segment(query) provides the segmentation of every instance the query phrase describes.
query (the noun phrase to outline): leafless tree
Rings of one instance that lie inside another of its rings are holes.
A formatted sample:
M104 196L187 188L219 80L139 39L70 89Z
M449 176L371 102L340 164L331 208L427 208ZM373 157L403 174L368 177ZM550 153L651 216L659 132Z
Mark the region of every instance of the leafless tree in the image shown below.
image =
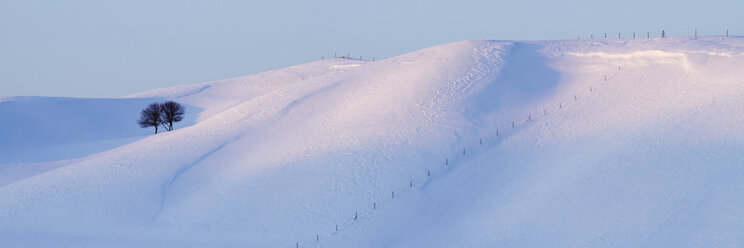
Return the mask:
M139 126L143 128L155 127L155 135L158 131L158 127L162 122L162 117L160 104L156 103L151 103L148 107L142 110L140 118L138 121Z
M168 131L173 131L173 122L178 122L182 120L184 115L184 107L178 103L172 101L168 101L160 105L161 113L161 117L163 125Z

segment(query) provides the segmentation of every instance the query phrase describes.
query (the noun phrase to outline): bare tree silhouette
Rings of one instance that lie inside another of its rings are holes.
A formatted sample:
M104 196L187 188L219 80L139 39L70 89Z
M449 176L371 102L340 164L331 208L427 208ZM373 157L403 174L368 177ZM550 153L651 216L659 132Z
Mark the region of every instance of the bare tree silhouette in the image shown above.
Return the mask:
M181 121L183 119L184 111L184 107L178 103L172 101L168 101L160 105L162 123L166 130L171 131L173 130L173 123Z
M142 110L140 118L138 121L139 126L142 128L155 127L155 135L158 131L158 127L162 122L161 113L161 109L160 104L156 103L151 103L148 107Z

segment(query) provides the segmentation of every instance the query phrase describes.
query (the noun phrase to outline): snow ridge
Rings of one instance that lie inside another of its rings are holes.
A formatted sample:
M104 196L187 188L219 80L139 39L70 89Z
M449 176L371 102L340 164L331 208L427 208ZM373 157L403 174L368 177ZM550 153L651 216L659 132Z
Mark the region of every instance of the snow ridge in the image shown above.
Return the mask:
M366 62L331 59L238 78L149 91L120 99L4 98L0 104L0 216L0 246L19 247L73 246L78 247L215 247L517 247L716 246L742 247L743 192L744 132L739 126L744 117L743 83L744 39L731 37L674 37L666 39L551 41L465 41L442 45L379 61ZM168 99L186 104L189 117L176 131L153 135L131 123L146 103ZM102 130L85 126L90 118L104 119L111 129ZM127 116L97 115L112 107ZM28 125L14 125L7 117L29 119ZM42 127L38 133L22 135L27 127Z

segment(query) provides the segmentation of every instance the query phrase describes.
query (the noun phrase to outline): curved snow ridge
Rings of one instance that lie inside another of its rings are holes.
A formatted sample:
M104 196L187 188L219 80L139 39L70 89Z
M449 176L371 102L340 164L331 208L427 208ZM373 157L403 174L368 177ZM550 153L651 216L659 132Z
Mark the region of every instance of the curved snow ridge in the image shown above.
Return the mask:
M133 94L121 98L151 98L155 97L169 99L177 98L196 94L200 93L209 88L213 82L204 82L206 83L201 83L178 86L168 88L158 89Z
M163 185L160 207L157 211L153 219L157 219L162 212L166 205L168 201L169 192L178 179L187 171L192 168L196 166L212 155L226 146L238 140L242 136L238 136L226 142L207 152L193 162L189 164L178 169L173 176L170 181Z
M348 67L353 62L331 59L239 78L162 90L161 96L204 109L198 123L185 128L156 135L75 161L66 166L0 186L0 244L4 246L67 246L124 244L130 246L185 246L267 247L288 246L369 247L542 246L641 246L673 242L738 245L744 201L741 192L744 133L737 123L744 121L743 102L742 56L718 56L699 52L739 54L744 38L687 40L682 39L509 42L505 41L463 41L432 47L389 59Z
M688 53L676 52L669 52L658 50L646 50L642 51L637 51L629 53L609 53L601 52L579 53L567 53L569 56L590 57L607 60L613 60L628 66L639 66L651 64L678 64L689 70L691 67L688 60Z
M340 69L349 68L358 67L362 65L363 64L341 64L339 65L331 65L330 68L333 69Z
M552 112L550 116L537 116L518 121L511 129L504 126L499 127L502 133L491 136L482 136L478 141L466 140L467 143L457 142L452 147L462 146L462 150L458 150L441 159L445 161L444 165L429 166L417 173L405 184L401 183L396 186L387 187L389 195L377 196L370 204L373 208L366 207L351 213L345 213L346 218L335 218L342 220L335 231L331 230L323 233L317 234L316 238L310 238L308 234L297 243L302 246L317 244L319 237L323 237L323 243L338 246L342 239L341 234L351 231L359 231L360 226L366 226L376 221L380 214L389 215L385 208L392 208L387 211L394 211L407 204L412 204L404 199L417 196L409 194L423 193L431 187L437 187L436 183L448 177L452 173L464 173L474 168L467 168L466 165L470 165L475 160L489 159L486 152L491 151L500 146L505 141L524 130L540 125L551 119L560 118L560 113L565 113L566 109L557 112L558 116ZM492 55L507 52L500 46L489 48ZM496 62L501 62L501 59L487 60L490 67L494 69L500 68ZM478 80L471 80L476 82L489 73L484 73L479 77L474 77L472 73L468 73L465 77L471 79L478 78ZM609 80L613 80L619 69L603 75L610 74ZM508 44L506 47L513 48L513 44ZM593 80L587 84L598 83ZM475 59L482 62L476 63L482 65L483 61ZM529 113L523 114L526 118ZM583 98L581 102L586 102Z
M667 52L659 50L645 50L643 51L637 51L630 53L612 53L600 52L578 53L570 52L566 54L577 56L581 56L598 57L608 59L636 59L640 58L647 59L660 59L677 58L681 58L686 57L686 53L676 52Z

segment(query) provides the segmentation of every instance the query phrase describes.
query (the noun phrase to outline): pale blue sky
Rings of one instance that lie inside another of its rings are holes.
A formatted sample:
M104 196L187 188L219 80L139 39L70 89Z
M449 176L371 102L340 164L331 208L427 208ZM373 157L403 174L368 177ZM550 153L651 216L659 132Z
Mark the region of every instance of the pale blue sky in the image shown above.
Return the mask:
M610 34L667 30L673 35L699 29L704 33L723 33L728 28L732 34L744 35L743 0L678 1L604 1L590 0L556 1L543 0L491 1L460 0L456 1L396 1L378 0L356 1L327 0L313 1L288 0L268 1L187 1L183 0L71 1L0 0L0 97L20 95L92 97L117 97L156 88L230 78L309 62L334 53L380 58L393 56L434 45L455 41L473 39L520 40L569 39L606 32Z

